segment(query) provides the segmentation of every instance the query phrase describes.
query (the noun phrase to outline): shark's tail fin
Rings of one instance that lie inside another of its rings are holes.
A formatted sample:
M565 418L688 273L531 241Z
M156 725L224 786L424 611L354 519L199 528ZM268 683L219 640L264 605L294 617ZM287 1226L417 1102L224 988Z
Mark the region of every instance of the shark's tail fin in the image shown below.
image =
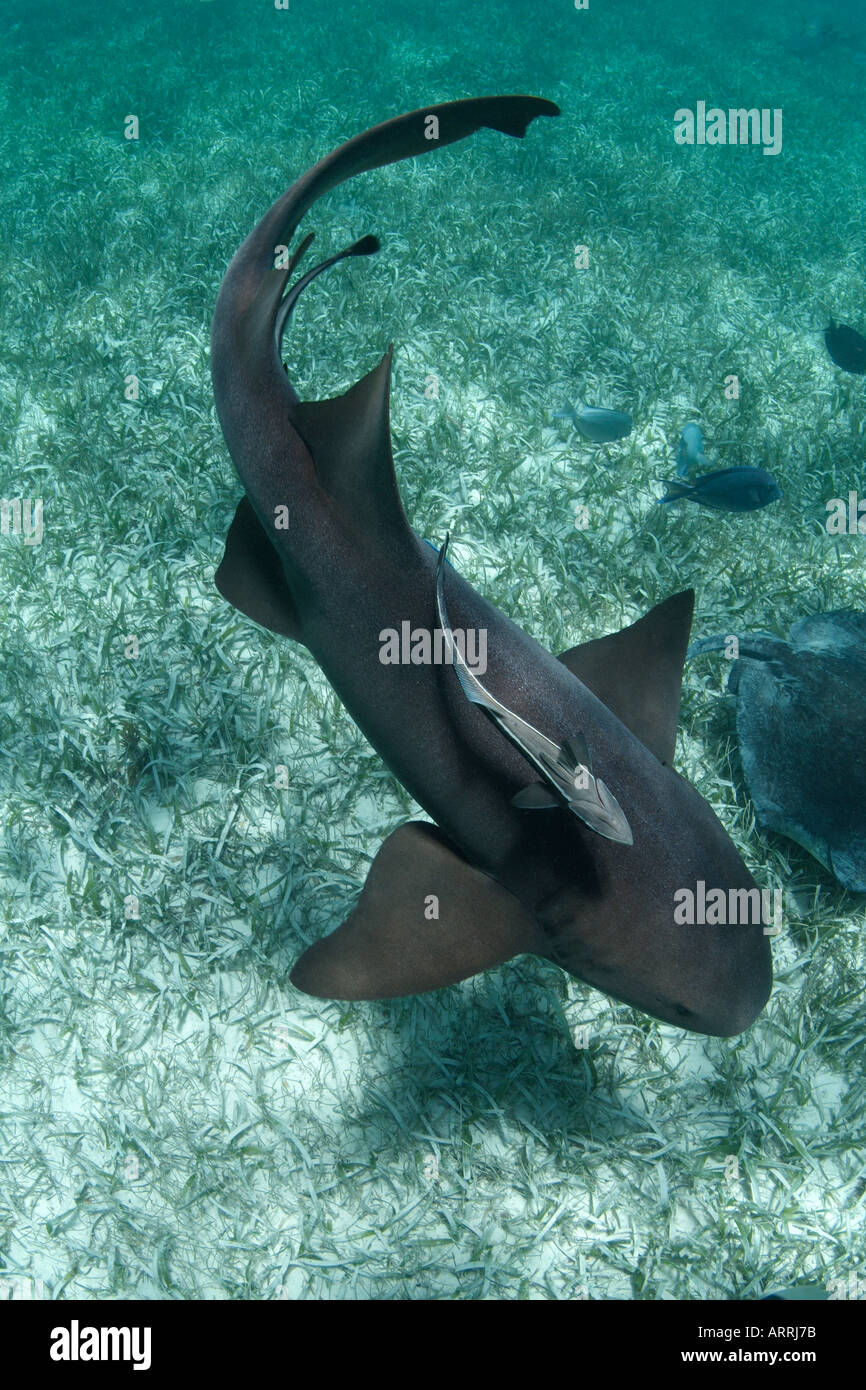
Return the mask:
M231 342L245 360L243 366L253 372L267 370L281 372L275 329L279 318L283 326L290 310L283 310L281 300L297 255L288 268L275 268L276 248L288 246L304 214L321 196L348 179L387 164L424 154L461 140L485 127L521 138L532 120L541 115L559 115L559 108L550 101L526 95L504 95L437 104L392 119L352 137L310 168L275 202L238 249L224 276L217 302L212 330L214 381L218 410L232 383L222 378L220 348ZM370 253L361 249L366 238L338 256Z
M269 268L274 242L287 243L309 207L327 192L355 175L430 152L461 140L486 127L522 139L531 121L540 115L557 116L560 108L548 100L526 95L505 95L453 101L418 109L376 125L345 142L315 164L278 199L243 244L235 261L258 257L261 270Z

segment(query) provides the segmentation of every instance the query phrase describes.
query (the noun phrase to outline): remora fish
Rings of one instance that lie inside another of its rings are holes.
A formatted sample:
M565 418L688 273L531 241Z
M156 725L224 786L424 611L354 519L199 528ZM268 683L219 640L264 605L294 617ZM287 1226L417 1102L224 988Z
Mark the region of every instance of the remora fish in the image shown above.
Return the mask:
M608 408L581 405L577 411L571 406L557 410L553 416L553 420L570 419L578 430L590 441L596 443L610 443L628 435L633 427L633 419L628 413Z
M548 809L564 803L591 828L607 838L631 846L633 838L629 825L616 799L602 781L592 775L586 742L580 734L573 735L558 745L495 699L472 672L460 653L449 623L444 595L444 568L449 542L447 535L438 560L436 575L436 599L439 622L460 684L468 700L484 709L494 722L536 768L545 780L560 796L555 796L541 783L533 783L513 797L511 803L523 809Z
M682 926L675 921L674 894L699 880L730 890L754 890L753 880L711 809L669 766L675 743L681 675L694 602L691 592L669 599L622 633L584 644L556 659L481 597L456 571L448 571L449 614L458 628L489 633L487 685L496 698L553 741L564 731L580 730L628 816L634 842L630 847L597 834L564 809L536 815L511 804L527 781L527 758L464 694L448 666L385 665L378 659L382 629L428 626L434 617L436 554L407 523L394 474L388 416L391 349L369 374L336 399L301 402L281 364L281 336L301 289L329 264L372 248L367 238L315 267L285 296L287 282L308 238L285 269L274 269L275 248L288 246L301 218L319 196L355 174L458 141L484 127L521 137L534 117L558 113L552 103L523 95L445 103L400 116L353 138L312 167L273 205L236 253L220 288L212 330L212 372L219 419L244 490L215 580L222 595L256 622L306 644L347 709L396 776L436 822L402 824L375 857L359 901L344 923L305 952L291 974L297 987L324 998L361 999L401 996L446 986L526 951L544 955L589 984L668 1022L700 1032L729 1035L748 1027L767 999L771 978L768 942L760 925Z
M701 475L692 482L683 480L671 481L665 484L668 490L665 496L658 499L660 505L684 500L694 501L705 507L720 511L745 512L757 510L781 498L782 494L773 476L764 469L753 467L736 467Z

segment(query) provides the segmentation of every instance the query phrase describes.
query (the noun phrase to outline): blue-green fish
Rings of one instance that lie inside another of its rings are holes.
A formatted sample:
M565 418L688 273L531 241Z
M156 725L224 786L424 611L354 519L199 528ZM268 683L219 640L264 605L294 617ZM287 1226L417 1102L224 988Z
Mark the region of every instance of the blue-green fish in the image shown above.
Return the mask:
M856 330L847 325L837 324L831 316L830 324L824 335L827 350L833 362L844 370L854 374L866 374L866 339Z
M681 434L677 454L677 471L678 477L687 477L691 465L708 466L710 461L703 452L703 438L701 430L698 424L694 422L689 422L684 427Z
M755 467L734 467L702 475L691 483L683 480L666 482L667 494L658 500L661 505L686 499L715 510L735 512L747 512L759 509L781 498L782 492L773 476L766 470Z
M596 443L609 443L627 436L633 428L633 419L628 413L606 408L581 405L577 411L571 406L555 411L553 420L570 419L577 429L590 441Z

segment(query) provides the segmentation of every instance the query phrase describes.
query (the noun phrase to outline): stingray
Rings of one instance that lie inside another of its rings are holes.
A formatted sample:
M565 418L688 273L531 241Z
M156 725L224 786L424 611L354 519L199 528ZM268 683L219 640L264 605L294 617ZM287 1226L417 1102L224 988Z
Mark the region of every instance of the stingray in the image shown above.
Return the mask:
M330 256L286 288L312 237L288 252L299 222L317 199L348 178L390 163L440 150L483 129L521 139L534 118L559 114L548 100L518 95L469 99L416 110L364 131L319 160L276 201L237 251L220 286L212 328L212 373L218 418L244 490L215 579L220 593L250 619L308 647L349 713L388 766L436 824L414 821L397 827L377 852L358 902L341 926L306 949L291 973L291 982L311 995L334 999L386 999L439 989L527 952L548 958L581 980L658 1018L697 1032L730 1035L744 1030L764 1005L771 985L770 951L760 919L689 926L678 916L679 895L710 884L727 894L758 895L752 877L713 811L672 768L682 671L694 603L691 591L669 597L628 628L554 656L488 602L408 524L395 475L389 428L391 348L368 374L334 399L301 401L282 365L281 340L301 295L326 268L376 252L380 242L371 234ZM390 631L427 632L429 650L439 647L436 580L450 633L484 634L487 663L483 687L447 663L383 661L382 639Z
M788 642L759 632L739 639L739 654L730 671L729 688L736 696L736 721L740 754L746 783L760 825L796 841L832 872L845 888L866 893L866 613L844 610L799 619L790 629ZM727 646L731 637L710 637L692 645L689 656Z

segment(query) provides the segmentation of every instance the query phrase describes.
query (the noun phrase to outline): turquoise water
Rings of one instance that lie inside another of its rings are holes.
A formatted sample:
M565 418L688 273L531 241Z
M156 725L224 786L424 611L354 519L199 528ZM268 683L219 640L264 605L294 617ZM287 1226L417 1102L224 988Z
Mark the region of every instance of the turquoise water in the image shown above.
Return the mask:
M240 491L212 406L208 329L221 276L235 249L273 199L315 160L360 129L425 103L503 91L535 92L563 108L516 142L487 131L435 158L384 168L336 189L307 216L322 257L369 231L382 239L379 256L332 271L308 291L283 351L302 398L338 394L396 344L391 426L401 493L414 528L437 542L451 526L465 577L553 651L621 627L679 588L697 588L695 633L784 631L802 614L863 604L864 536L827 534L827 501L864 491L865 380L832 366L821 338L830 315L866 330L863 260L866 18L854 5L729 4L716 15L679 3L403 5L196 3L41 10L2 0L0 416L4 497L42 504L42 536L0 535L2 894L0 1279L30 1279L54 1298L748 1298L785 1285L863 1277L863 907L798 845L758 830L740 769L722 661L687 667L676 765L715 809L760 883L785 892L786 928L774 943L776 989L760 1020L738 1040L708 1040L656 1023L529 956L438 994L381 1004L319 1003L292 989L287 973L302 950L346 917L381 841L417 809L346 715L308 653L242 619L214 590L213 574ZM718 466L762 465L780 481L782 501L745 517L657 506L684 423L694 418ZM677 144L674 113L698 104L782 110L782 149ZM605 450L551 416L581 400L631 412L633 433Z

